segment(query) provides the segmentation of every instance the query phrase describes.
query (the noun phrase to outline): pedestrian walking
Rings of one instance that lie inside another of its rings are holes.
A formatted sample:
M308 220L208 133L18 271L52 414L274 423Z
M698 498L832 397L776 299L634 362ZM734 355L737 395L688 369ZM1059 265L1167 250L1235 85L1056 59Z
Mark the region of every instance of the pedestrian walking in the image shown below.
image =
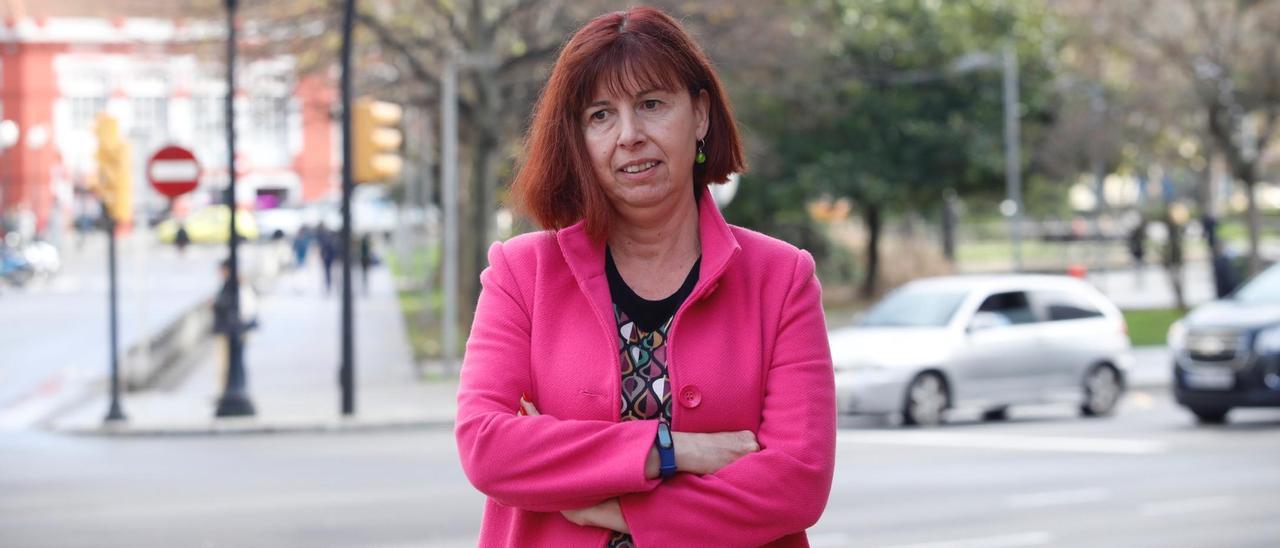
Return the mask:
M300 269L304 266L312 238L312 230L308 227L304 226L299 229L292 242L292 249L294 256L295 269Z
M1139 286L1143 285L1145 270L1145 259L1147 228L1148 224L1145 217L1139 217L1137 223L1130 231L1128 235L1128 249L1133 262L1135 274L1135 284Z
M361 274L362 274L362 284L365 296L369 295L369 270L375 261L371 235L367 233L361 236L359 246Z
M332 292L332 268L338 253L337 244L337 235L322 225L317 227L317 243L320 255L325 287L325 293L328 294Z
M180 255L184 255L185 251L191 240L184 224L178 225L178 227L174 237L174 243Z
M463 469L474 486L488 496L478 543L483 546L808 546L804 531L821 517L832 484L836 415L833 370L813 258L785 242L725 223L707 188L744 169L743 150L727 98L709 59L674 19L659 10L641 7L600 16L586 24L563 46L534 114L521 167L510 191L517 205L547 230L492 244L461 372L455 433Z

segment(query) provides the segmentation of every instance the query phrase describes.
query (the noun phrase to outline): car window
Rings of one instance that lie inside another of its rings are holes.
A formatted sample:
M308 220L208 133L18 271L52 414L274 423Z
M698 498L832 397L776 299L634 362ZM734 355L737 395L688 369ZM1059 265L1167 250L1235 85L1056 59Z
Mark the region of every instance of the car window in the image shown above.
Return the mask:
M1032 294L1041 312L1041 316L1049 321L1063 321L1099 317L1103 315L1093 303L1084 295L1067 291L1037 291Z
M1017 291L1015 292L1006 292L993 294L987 297L978 308L978 312L992 312L1005 317L1010 324L1023 324L1034 323L1036 319L1025 292Z
M1238 301L1249 303L1268 304L1280 302L1280 264L1266 269L1241 287L1230 297Z
M905 287L891 293L869 310L858 324L865 327L939 327L947 325L966 295L963 291L955 290L925 289Z

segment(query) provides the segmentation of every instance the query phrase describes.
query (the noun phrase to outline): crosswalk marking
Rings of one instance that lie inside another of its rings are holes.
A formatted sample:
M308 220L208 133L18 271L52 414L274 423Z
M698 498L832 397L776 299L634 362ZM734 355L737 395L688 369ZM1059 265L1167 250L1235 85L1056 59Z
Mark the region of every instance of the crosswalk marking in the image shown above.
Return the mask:
M906 545L898 545L885 548L1019 548L1046 545L1053 541L1053 535L1046 531L1028 532L977 538L944 540L940 541Z
M1039 508L1064 505L1089 503L1102 501L1111 497L1111 490L1104 488L1087 488L1079 489L1012 495L1005 498L1005 505L1012 508Z
M1144 516L1153 517L1179 515L1224 509L1235 504L1235 497L1225 496L1206 497L1160 501L1143 504L1139 509L1139 513Z

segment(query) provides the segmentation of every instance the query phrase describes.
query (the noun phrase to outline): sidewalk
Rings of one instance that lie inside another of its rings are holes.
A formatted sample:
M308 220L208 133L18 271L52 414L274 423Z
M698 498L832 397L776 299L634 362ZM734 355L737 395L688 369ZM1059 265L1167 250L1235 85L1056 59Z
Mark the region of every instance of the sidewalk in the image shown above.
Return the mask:
M260 329L252 333L245 344L249 392L256 409L255 417L215 419L213 415L223 376L216 349L211 346L197 366L171 390L124 394L121 404L128 419L124 424L103 425L109 401L104 389L69 412L53 420L48 427L57 432L96 435L200 435L234 433L313 432L423 427L452 428L455 413L457 378L437 375L428 380L420 379L411 358L404 325L390 275L384 266L370 272L370 294L365 297L356 271L356 415L343 418L337 366L340 353L340 283L336 275L333 294L325 296L319 266L313 263L300 271L283 273L260 301ZM1134 349L1135 364L1130 373L1130 389L1161 389L1169 384L1169 357L1167 347L1139 347Z
M352 273L355 292L356 391L354 416L342 417L338 373L341 350L340 297L340 269L335 265L334 293L325 296L320 268L314 261L299 271L281 273L268 292L260 295L260 328L247 337L245 363L250 397L256 409L256 417L215 419L213 415L223 380L218 349L210 345L205 356L186 377L170 390L123 394L121 404L127 419L123 424L103 425L109 401L105 390L47 424L52 430L65 433L122 435L203 434L341 430L410 427L452 427L455 410L456 378L421 380L412 359L391 277L385 265L371 270L369 295L364 295L358 268Z
M1161 266L1149 264L1140 270L1130 268L1089 272L1086 279L1115 303L1121 310L1142 309L1173 308L1176 304L1170 277ZM1215 299L1214 281L1210 265L1207 261L1195 261L1185 264L1182 278L1185 303L1191 307Z

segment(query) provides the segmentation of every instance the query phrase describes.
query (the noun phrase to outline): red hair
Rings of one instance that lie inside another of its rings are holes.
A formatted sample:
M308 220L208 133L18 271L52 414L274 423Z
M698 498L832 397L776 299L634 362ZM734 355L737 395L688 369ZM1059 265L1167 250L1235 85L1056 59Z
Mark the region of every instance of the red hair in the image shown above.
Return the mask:
M598 16L574 34L562 49L540 97L526 139L526 157L511 187L511 201L545 229L561 229L585 219L587 235L599 242L607 236L613 209L594 174L582 130L582 114L600 85L618 95L649 87L671 90L686 89L695 100L702 90L708 93L708 131L704 142L705 164L694 164L694 187L699 193L706 184L725 182L730 174L745 170L744 156L728 100L707 56L676 21L658 9L639 7Z

